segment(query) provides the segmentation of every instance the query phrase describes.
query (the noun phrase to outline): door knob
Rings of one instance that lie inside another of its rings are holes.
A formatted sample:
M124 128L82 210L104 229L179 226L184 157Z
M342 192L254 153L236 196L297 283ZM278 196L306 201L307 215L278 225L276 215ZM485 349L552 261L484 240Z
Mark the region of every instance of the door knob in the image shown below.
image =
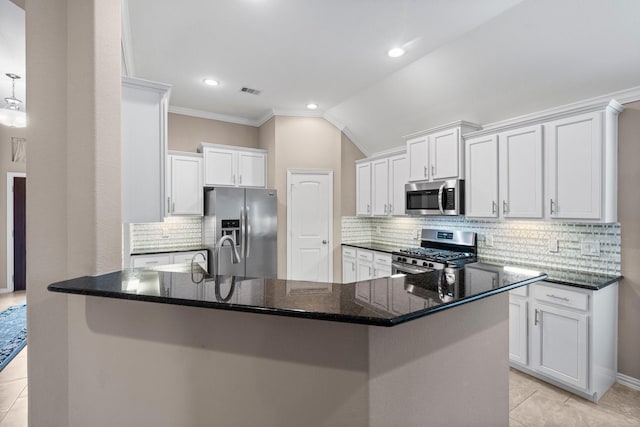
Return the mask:
M323 245L324 244L327 244L329 242L326 240L322 240Z

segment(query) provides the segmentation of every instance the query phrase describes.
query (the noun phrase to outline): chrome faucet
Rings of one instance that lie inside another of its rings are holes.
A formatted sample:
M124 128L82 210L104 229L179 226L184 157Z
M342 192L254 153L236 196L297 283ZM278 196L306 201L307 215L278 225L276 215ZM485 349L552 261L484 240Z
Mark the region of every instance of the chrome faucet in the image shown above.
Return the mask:
M232 263L235 264L239 263L240 256L237 251L236 243L231 235L223 235L218 241L215 247L213 265L212 264L214 271L211 273L214 275L218 275L219 269L219 253L221 248L227 240L230 242L232 249Z

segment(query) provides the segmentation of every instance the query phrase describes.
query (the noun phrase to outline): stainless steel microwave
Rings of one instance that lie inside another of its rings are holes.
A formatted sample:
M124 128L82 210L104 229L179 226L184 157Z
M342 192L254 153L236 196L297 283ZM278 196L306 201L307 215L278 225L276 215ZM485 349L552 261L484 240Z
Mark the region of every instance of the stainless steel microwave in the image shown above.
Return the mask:
M405 185L406 201L406 213L410 215L464 215L464 180L448 180L446 181L424 182L426 181L411 182Z

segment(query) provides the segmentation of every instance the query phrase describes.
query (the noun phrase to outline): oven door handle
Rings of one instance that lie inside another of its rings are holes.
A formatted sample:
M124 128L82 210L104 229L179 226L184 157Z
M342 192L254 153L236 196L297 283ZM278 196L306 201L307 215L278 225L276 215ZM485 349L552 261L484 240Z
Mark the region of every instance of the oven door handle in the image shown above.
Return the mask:
M443 198L444 190L446 183L444 183L439 187L438 194L438 205L440 213L443 215L445 214L443 207Z
M392 268L398 271L399 272L411 274L419 274L432 271L434 270L427 268L415 267L411 267L405 264L394 262L392 264Z

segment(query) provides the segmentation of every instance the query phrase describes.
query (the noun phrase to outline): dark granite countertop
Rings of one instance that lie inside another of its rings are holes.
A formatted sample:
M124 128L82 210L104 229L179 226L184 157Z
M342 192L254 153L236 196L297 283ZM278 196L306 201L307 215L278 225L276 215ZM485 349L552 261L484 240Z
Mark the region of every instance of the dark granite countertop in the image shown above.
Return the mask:
M569 286L592 290L598 290L617 282L624 278L620 275L607 275L595 273L576 271L560 270L544 268L543 271L549 276L545 281Z
M403 248L402 246L388 245L370 242L359 242L357 243L342 243L343 246L349 246L357 248L389 253L396 252Z
M207 250L207 247L203 246L196 246L198 247L184 248L166 248L150 249L134 251L131 251L130 255L148 255L168 253L181 252L185 252L200 251Z
M82 277L48 285L48 291L85 295L258 313L381 326L393 326L482 298L513 289L546 278L545 274L536 271L476 263L461 268L440 270L416 275L397 275L389 277L345 284L228 276L209 276L197 266L190 272L161 271L172 268L142 269L130 269L93 277Z

